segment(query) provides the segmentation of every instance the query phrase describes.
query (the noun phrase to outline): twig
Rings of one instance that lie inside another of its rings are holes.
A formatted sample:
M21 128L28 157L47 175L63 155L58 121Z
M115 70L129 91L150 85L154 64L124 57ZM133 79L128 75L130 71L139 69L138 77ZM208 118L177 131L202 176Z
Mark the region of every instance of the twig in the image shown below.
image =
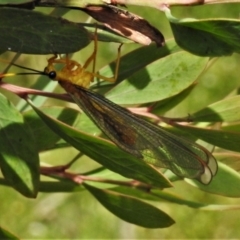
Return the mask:
M176 6L185 6L202 5L209 4L236 3L240 3L240 0L103 0L104 3L113 4L126 5L132 5L147 6L155 8L161 10L167 6L167 7Z
M61 100L72 102L74 102L71 97L67 94L58 94L49 92L45 92L40 90L37 90L29 88L22 87L11 84L1 81L0 82L0 87L9 91L17 95L22 98L24 98L28 95L35 95L49 97Z
M141 182L135 180L125 181L114 180L88 176L72 173L65 170L68 168L68 165L60 165L62 166L46 167L41 167L40 170L41 174L52 177L59 178L63 178L68 179L75 183L80 184L81 184L85 181L89 181L102 183L118 185L123 186L132 187L136 188L149 192L151 188L151 186Z

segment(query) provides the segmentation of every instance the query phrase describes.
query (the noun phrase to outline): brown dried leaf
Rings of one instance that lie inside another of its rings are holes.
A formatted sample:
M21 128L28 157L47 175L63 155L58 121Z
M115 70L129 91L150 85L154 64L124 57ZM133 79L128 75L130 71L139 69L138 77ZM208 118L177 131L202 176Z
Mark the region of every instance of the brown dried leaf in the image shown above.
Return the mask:
M149 45L152 41L156 42L157 46L164 46L164 37L160 31L151 25L144 19L139 16L111 5L111 6L92 6L80 9L85 12L91 16L98 21L103 23L107 27L121 35L126 37L138 43L145 45Z

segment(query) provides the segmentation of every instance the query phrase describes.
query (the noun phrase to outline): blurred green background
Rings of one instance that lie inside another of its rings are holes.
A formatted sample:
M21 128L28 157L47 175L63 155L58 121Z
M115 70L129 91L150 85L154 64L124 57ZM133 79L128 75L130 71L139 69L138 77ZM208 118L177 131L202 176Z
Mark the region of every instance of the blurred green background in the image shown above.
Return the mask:
M50 194L41 192L36 199L26 199L15 191L6 187L0 186L0 211L1 215L0 225L16 235L23 239L182 239L204 238L219 239L240 238L239 217L240 211L205 211L194 209L184 206L166 203L155 203L153 204L169 214L177 222L173 226L165 229L146 229L124 222L113 215L104 208L86 191L71 194L63 193ZM217 81L221 81L229 90L229 95L236 88L236 84L240 85L238 65L240 58L235 54L229 57L220 58L201 80L203 86L210 82L211 88L206 87L206 96L211 95L214 99L214 94L219 93ZM214 5L190 7L178 7L171 9L174 16L181 18L189 17L198 18L209 18L222 17L239 19L239 4L223 4L221 5ZM190 200L212 204L239 204L239 199L227 198L208 194L192 187L182 181L174 183L174 188L167 191L183 196ZM145 18L162 32L167 40L172 37L171 29L163 13L151 8L129 6L128 10ZM100 43L99 47L97 64L98 68L115 59L116 55L117 44ZM56 152L50 156L46 153L41 154L41 161L59 164L69 161L78 152L71 148L67 148L65 156L61 156ZM46 63L47 56L38 56L22 55L19 60L19 64L37 69L43 69ZM89 18L83 13L76 11L69 11L64 17L77 22L86 22ZM190 106L195 96L186 103L182 103L169 111L170 115L189 111ZM73 57L83 63L92 51L92 43L87 48L78 53ZM140 45L130 44L124 47L123 53L130 51ZM96 164L86 160L86 169L91 168ZM19 99L11 94L7 94L15 104ZM36 9L42 11L48 12L52 9ZM79 171L84 171L82 162ZM200 96L195 95L196 103ZM51 100L44 104L50 104ZM17 81L11 78L12 82Z

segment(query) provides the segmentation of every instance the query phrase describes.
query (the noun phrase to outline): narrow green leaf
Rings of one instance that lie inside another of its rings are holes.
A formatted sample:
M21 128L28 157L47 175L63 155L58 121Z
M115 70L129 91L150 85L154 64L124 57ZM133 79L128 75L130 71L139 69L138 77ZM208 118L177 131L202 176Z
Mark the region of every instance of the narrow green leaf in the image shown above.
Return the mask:
M173 118L176 117L186 117L182 114L184 114L184 110L176 111L175 110L176 107L183 102L184 104L184 100L188 99L188 97L191 93L198 85L193 84L188 88L184 90L180 93L179 94L167 99L165 99L159 102L155 105L154 106L154 110L153 108L152 113L156 114L161 116L166 115L166 112L172 111L174 112L176 116L171 116L171 115L169 116ZM186 109L185 111L189 111L189 108L183 108ZM198 83L199 85L199 82Z
M65 179L61 179L61 181L41 181L39 185L39 192L52 193L64 192L69 193L83 191L85 191L85 189L83 186L71 181ZM4 179L0 178L0 184L4 186L12 186Z
M224 125L222 126L222 130L226 131L235 132L240 132L240 122L234 122L236 123L232 123L230 126L230 124L228 125Z
M24 112L24 117L25 121L29 126L34 135L37 136L36 141L36 145L39 151L45 150L53 147L56 143L56 142L60 140L60 137L49 128L36 113L36 112L32 110L25 113ZM72 109L64 107L42 107L41 109L52 117L57 119L69 125L76 125L74 123L78 123L79 126L79 117L80 116L79 111ZM88 130L87 128L86 131Z
M218 167L219 165L218 171L216 175L208 186L204 186L196 181L187 179L184 180L194 186L196 186L202 190L212 193L229 197L235 197L239 198L240 196L240 190L239 186L240 178L240 174L231 168L222 163L219 162Z
M178 19L171 16L170 12L165 12L168 18L176 41L179 46L188 51L194 54L202 56L218 56L229 55L235 52L240 52L240 45L239 41L240 29L240 21L233 19L207 19L201 20L185 18L187 19Z
M0 95L0 132L1 130L0 139L0 166L3 174L6 180L18 191L25 196L30 197L36 197L38 189L39 181L39 164L38 153L36 149L35 140L34 136L29 128L28 124L24 123L23 117L21 115L15 108L4 96Z
M64 19L52 17L39 12L22 9L12 8L4 8L0 8L0 29L1 35L0 48L1 50L32 54L45 54L68 53L76 52L89 44L91 40L88 33L80 24L72 23Z
M240 154L238 154L231 152L222 152L224 153L219 152L221 153L216 153L215 156L217 159L217 160L234 169L235 171L240 172Z
M157 112L160 116L164 116L172 118L176 118L185 117L193 114L207 107L211 104L215 102L219 101L227 97L239 87L239 78L236 71L234 71L232 67L238 62L238 55L232 56L234 57L220 58L210 61L208 67L212 67L205 70L197 80L197 84L194 84L183 92L169 99L160 103L161 105L158 107ZM231 78L231 80L227 81L225 80Z
M85 190L82 185L80 185L76 183L68 181L42 181L41 183L40 181L39 191L47 193L59 193L57 192L63 193L63 192L67 193L71 193L76 192L85 191Z
M4 229L0 226L0 239L5 240L18 240L20 239L8 231Z
M11 4L21 4L26 3L31 1L28 0L1 0L0 3L0 5ZM32 0L33 3L34 0Z
M103 139L92 136L82 132L76 130L60 122L55 119L51 118L38 109L33 104L29 102L33 108L44 122L56 133L60 136L66 141L74 147L91 158L113 171L118 173L128 178L132 178L141 181L159 188L171 187L170 182L159 172L148 165L143 161L139 159L135 158L129 154L124 152L108 141Z
M132 196L136 198L140 198L145 200L152 201L168 202L177 204L181 205L185 205L194 208L199 208L207 206L205 205L207 204L190 201L187 200L174 194L168 192L164 190L155 189L151 189L149 192L143 191L141 189L118 186L119 187L111 188L111 190L127 195Z
M112 213L125 221L144 227L149 228L163 228L171 226L175 221L167 215L167 214L156 208L135 198L134 198L108 190L104 190L93 187L87 184L83 184L91 194L106 208Z
M173 39L167 41L164 47L158 48L154 45L144 46L132 51L125 55L121 57L118 78L118 82L119 82L129 77L135 73L149 64L159 59L169 55L170 54L175 53L181 51L181 50L177 45ZM99 70L99 73L103 76L113 76L116 65L116 63L114 62L110 64ZM136 61L136 59L141 59L141 61Z
M209 122L230 121L236 121L240 119L240 96L233 96L235 97L228 98L221 101L219 101L208 106L208 107L201 110L197 112L190 116L191 120L195 121L204 122L204 121Z
M240 209L240 205L222 205L210 204L202 208L201 209L201 210L216 211L232 210L238 210Z
M185 205L189 207L194 208L201 210L219 211L226 210L239 209L240 207L240 205L229 205L211 204L201 203L187 200L183 198L179 197L174 194L170 193L164 191L154 190L154 194L160 198L161 198L170 202L182 205Z
M204 58L195 56L186 52L180 52L171 54L154 62L150 64L146 67L136 73L132 76L126 81L124 81L119 84L109 92L105 95L112 101L119 104L139 104L157 101L165 99L173 96L178 94L191 85L198 77L202 72L208 62L208 58ZM151 54L149 51L147 54Z
M174 127L178 128L184 131L213 145L226 149L239 152L240 150L240 132L234 132L222 130L216 130L199 128L175 124Z

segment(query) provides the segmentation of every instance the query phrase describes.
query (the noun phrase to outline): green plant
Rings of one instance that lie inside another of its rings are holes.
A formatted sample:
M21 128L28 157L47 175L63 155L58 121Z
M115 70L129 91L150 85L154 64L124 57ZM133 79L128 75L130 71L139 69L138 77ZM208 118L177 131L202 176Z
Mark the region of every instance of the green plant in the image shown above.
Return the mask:
M239 82L233 70L229 70L230 64L225 70L220 59L215 64L215 58L239 52L239 21L230 19L216 19L202 20L186 19L180 20L173 18L166 8L166 15L170 23L177 43L187 51L182 50L172 39L167 40L164 47L158 48L154 45L139 48L130 52L122 57L118 81L116 85L103 84L97 85L98 91L117 104L138 106L143 113L148 116L143 107L151 107L151 114L173 121L175 117L179 121L189 122L192 124L180 125L173 124L170 130L176 134L187 135L184 137L194 140L198 139L205 140L201 144L211 149L215 146L214 156L219 160L219 169L217 174L209 185L205 186L195 181L185 180L192 185L204 191L229 197L239 197L238 183L239 177L238 171L239 133L238 92ZM79 110L67 107L54 107L55 103L50 107L42 106L42 98L33 99L34 104L40 106L35 112L26 108L22 100L17 110L4 96L1 96L2 133L1 138L1 161L11 165L12 169L3 170L3 163L0 165L8 181L1 179L1 184L12 186L27 197L36 197L37 192L71 192L88 190L98 201L115 214L123 219L148 228L168 227L174 221L165 213L144 201L165 201L205 210L217 210L236 208L236 206L218 203L214 205L195 200L189 201L185 191L180 198L165 188L171 185L167 180L147 166L137 162L133 165L134 159L130 162L131 157L105 140L84 133L96 134L100 132L83 113L79 116ZM87 31L79 26L70 32L82 31L78 36L64 40L60 37L68 35L62 29L61 25L54 28L59 30L55 41L61 52L73 52L86 46L90 41ZM78 155L74 159L75 165L66 172L64 166L73 159L62 154L72 145L79 150L87 149L91 158L97 161L107 168L97 165L86 167L80 162L85 161L86 156ZM38 47L44 40L38 38L39 32L32 46L26 45L19 51L36 54L40 49L42 54L50 53L49 46ZM63 166L50 168L43 167L45 153L54 154L57 148L59 153L56 160L48 162L55 166L59 165L58 160L62 156L61 162ZM168 171L163 174L177 187L179 179ZM104 76L112 76L112 63L99 71ZM122 176L110 171L110 164L120 164L122 169L118 171ZM30 93L40 95L40 93L28 90L19 91L19 95L23 97ZM44 80L40 80L40 89L51 88L52 82L45 86ZM43 179L39 181L40 172L57 180ZM20 16L25 10L15 10L3 8L1 16L8 11L19 11ZM57 20L44 15L41 23ZM41 169L39 169L39 152L45 152L41 156ZM235 62L238 56L234 55L229 60ZM117 37L118 42L130 42ZM34 14L28 12L30 19L34 18ZM24 161L19 161L18 156L23 156ZM9 25L9 33L12 28L13 21ZM75 44L67 44L65 43L73 40ZM136 179L142 182L132 181L130 178ZM52 21L46 29L53 26ZM112 35L103 37L113 39ZM218 78L214 75L220 70ZM70 128L61 121L74 127ZM22 82L19 75L17 81ZM214 63L219 69L214 69ZM26 25L21 26L26 30ZM46 57L42 64L46 63ZM224 78L228 78L227 84ZM19 34L18 40L22 38ZM190 54L188 50L196 55Z

